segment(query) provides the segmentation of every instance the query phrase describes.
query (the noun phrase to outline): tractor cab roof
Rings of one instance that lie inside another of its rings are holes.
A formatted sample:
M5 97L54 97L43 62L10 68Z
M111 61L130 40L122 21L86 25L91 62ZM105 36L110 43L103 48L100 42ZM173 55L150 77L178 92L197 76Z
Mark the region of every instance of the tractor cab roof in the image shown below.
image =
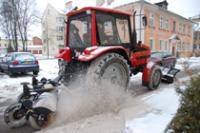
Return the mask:
M128 16L126 15L130 16L132 14L129 13L117 10L109 9L105 8L93 7L85 7L83 8L69 12L67 15L68 17L73 16L80 13L85 12L89 10L92 11L98 11L102 12L116 14L124 15Z

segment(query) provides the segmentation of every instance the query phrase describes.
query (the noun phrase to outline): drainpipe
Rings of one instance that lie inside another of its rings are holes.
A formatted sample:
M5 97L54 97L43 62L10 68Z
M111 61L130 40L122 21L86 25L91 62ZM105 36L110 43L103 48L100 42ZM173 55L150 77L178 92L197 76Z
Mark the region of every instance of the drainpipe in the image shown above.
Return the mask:
M141 1L140 10L140 16L139 14L140 18L140 41L142 41L141 38L142 40L141 36L142 32L142 11L144 4L144 0L139 0Z

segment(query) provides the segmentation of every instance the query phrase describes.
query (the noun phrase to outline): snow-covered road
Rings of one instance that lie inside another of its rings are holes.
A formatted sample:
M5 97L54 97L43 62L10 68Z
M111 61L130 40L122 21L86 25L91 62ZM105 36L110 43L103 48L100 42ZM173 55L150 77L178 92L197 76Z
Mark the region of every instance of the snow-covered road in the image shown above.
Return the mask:
M169 85L164 83L160 85L159 89L152 91L148 91L145 87L141 86L141 74L139 74L131 78L130 88L129 92L133 98L129 106L124 108L117 113L108 113L94 116L89 118L83 119L77 122L62 126L54 127L49 130L47 129L43 132L75 132L79 133L86 132L97 132L101 133L110 132L120 132L125 129L127 133L140 133L153 132L158 133L162 132L170 121L174 114L175 114L179 104L177 95L175 91L175 85L173 84ZM22 82L31 82L31 74L27 74L22 76L10 77L4 74L0 74L0 133L9 132L14 132L18 133L25 132L30 132L35 131L27 126L19 129L10 129L4 124L3 119L3 112L6 107L22 92L22 86L19 84ZM43 77L52 78L56 77L58 72L57 60L39 60L40 68L40 72L38 76L39 79ZM187 60L183 59L179 60L177 67L183 70L183 65L187 64L189 68L199 72L200 66L200 58L194 58L194 57ZM183 71L178 77L181 78L186 75ZM112 129L110 131L107 129Z

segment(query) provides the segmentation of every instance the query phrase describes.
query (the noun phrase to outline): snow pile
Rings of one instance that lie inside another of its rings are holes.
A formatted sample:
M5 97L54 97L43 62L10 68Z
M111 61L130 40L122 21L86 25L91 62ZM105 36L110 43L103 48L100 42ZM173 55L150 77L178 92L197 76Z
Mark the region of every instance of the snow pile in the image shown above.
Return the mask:
M179 97L178 97L174 88L174 86L169 87L171 88L166 88L163 90L155 94L153 94L147 97L143 98L143 102L150 106L151 107L151 111L149 113L145 113L142 117L131 120L133 121L128 121L126 125L126 127L127 133L148 133L150 132L155 133L159 133L164 132L165 129L168 124L171 120L175 114L178 108L179 104Z
M176 68L180 69L181 70L185 70L183 69L195 71L200 69L200 57L191 57L189 58L181 58L177 60Z

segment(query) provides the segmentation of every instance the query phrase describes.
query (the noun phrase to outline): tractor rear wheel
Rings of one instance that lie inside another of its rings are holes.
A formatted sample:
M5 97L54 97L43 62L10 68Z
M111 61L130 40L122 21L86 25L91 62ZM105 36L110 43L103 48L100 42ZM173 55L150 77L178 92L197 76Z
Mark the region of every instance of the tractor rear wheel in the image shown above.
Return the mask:
M124 57L116 53L108 53L100 57L93 61L88 69L86 76L87 80L87 84L95 84L97 83L97 85L105 85L105 82L108 82L114 85L116 85L122 87L126 89L128 85L129 81L129 68L127 62L124 58Z

